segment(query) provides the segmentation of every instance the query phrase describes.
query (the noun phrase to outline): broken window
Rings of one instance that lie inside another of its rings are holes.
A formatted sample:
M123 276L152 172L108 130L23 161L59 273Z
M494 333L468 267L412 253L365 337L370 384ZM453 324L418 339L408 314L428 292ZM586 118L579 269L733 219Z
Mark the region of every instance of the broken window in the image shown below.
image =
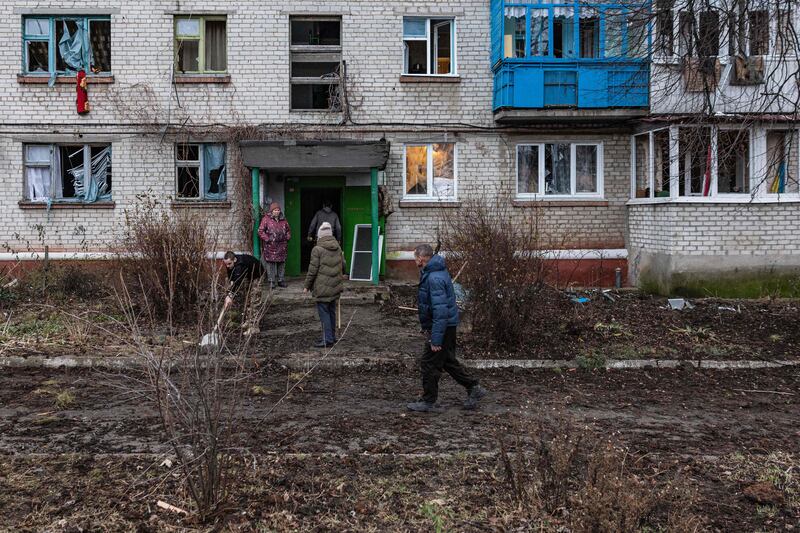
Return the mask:
M539 190L539 145L517 145L517 194L538 194Z
M291 110L326 110L337 111L341 109L340 94L340 84L342 72L341 37L341 19L337 17L290 17Z
M425 75L452 75L456 74L455 63L455 19L445 19L414 17L403 17L404 74ZM522 52L524 57L524 18L523 16L522 41Z
M679 196L709 196L711 188L711 161L712 157L710 128L681 128L679 135Z
M640 135L634 136L634 169L633 176L634 180L635 198L651 198L650 173L650 134L646 133Z
M666 56L672 56L674 53L674 35L673 30L674 24L673 19L673 15L674 0L658 0L657 4L656 19L656 50L659 55Z
M226 199L226 166L225 161L226 153L224 144L180 143L176 145L176 190L177 198L183 200L204 200L213 201Z
M721 30L719 13L716 11L702 11L699 16L698 36L697 51L700 57L715 57L719 54L720 44L719 46Z
M175 68L178 73L222 73L227 71L226 16L187 16L175 18Z
M405 196L411 198L415 197L429 199L441 200L446 199L450 200L456 198L455 143L433 143L420 145L405 145Z
M580 10L579 24L580 54L580 58L595 58L599 57L600 45L599 47L600 27L600 20L599 15L596 9L591 7L582 7Z
M543 194L547 196L596 195L601 193L602 174L601 165L601 145L592 143L548 143L542 144L517 145L517 195L530 195Z
M23 71L27 73L49 73L53 76L58 73L72 74L82 70L88 74L111 73L111 25L109 17L42 17L23 17Z
M749 55L766 55L769 51L769 19L767 10L756 10L748 12L748 23L749 31L748 35L749 47Z
M111 165L111 144L94 145L46 144L26 144L24 148L25 164L26 200L48 202L55 201L68 201L89 203L99 201L107 201L111 199L112 178Z
M719 194L736 193L746 193L750 192L749 131L745 130L719 130L717 137L717 190Z
M777 130L768 130L766 137L767 162L766 193L771 194L797 194L800 190L797 173L798 166L797 159L797 146L796 133L791 131Z
M545 56L549 55L549 9L540 9L530 8L531 32L530 56L534 57L541 56Z

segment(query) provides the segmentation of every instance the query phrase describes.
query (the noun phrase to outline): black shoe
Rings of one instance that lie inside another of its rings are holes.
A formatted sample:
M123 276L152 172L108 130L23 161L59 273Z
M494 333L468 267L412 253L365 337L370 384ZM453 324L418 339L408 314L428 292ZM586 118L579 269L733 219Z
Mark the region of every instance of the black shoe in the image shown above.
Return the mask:
M335 343L327 343L323 341L319 341L314 344L315 349L316 348L326 348L333 347Z
M286 288L287 286L287 285L284 281L281 281L277 283L280 288Z
M480 385L476 385L468 390L468 396L467 400L463 404L464 409L468 410L472 410L476 409L478 405L478 401L482 398L487 395L487 390Z
M434 412L438 413L443 412L442 407L437 404L429 402L422 400L417 400L419 401L408 403L407 408L412 411L419 412Z

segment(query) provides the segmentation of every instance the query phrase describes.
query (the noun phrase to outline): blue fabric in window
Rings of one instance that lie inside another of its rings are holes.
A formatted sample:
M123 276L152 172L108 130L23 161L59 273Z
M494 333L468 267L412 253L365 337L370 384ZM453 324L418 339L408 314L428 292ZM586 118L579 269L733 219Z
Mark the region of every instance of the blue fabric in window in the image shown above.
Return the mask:
M111 160L111 147L107 147L92 158L91 163L91 179L85 180L85 165L81 165L67 171L73 176L74 180L75 194L81 201L89 203L99 201L107 201L111 199L111 195L110 186L108 182L108 171Z
M63 20L63 35L58 44L60 53L63 60L72 71L76 72L84 68L84 32L82 20L76 20L77 28L74 34L70 35L67 22Z
M203 148L204 179L205 185L204 198L210 200L222 200L226 199L226 180L225 157L225 146L221 144L205 144Z
M405 17L403 21L404 38L422 38L426 37L427 31L427 19L414 17Z

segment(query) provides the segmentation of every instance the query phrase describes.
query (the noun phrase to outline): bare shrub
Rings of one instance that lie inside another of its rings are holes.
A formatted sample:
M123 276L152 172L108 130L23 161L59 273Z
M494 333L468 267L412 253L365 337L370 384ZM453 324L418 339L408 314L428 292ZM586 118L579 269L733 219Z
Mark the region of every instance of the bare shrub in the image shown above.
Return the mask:
M171 215L159 207L156 201L144 198L142 203L126 214L126 224L119 248L120 269L126 282L140 286L141 292L154 315L167 320L171 330L174 323L187 322L197 319L198 304L210 286L212 262L206 259L206 252L211 249L205 219L195 215L179 214Z
M507 435L500 437L500 459L505 487L513 504L526 515L540 519L561 522L574 532L617 531L637 531L648 526L669 525L670 531L695 531L702 528L702 520L688 510L693 502L693 493L687 490L683 483L657 482L634 471L635 458L625 449L592 436L585 430L576 428L567 420L559 420L551 426L540 423L534 427L515 428L511 453Z
M144 376L124 376L126 392L144 396L157 411L161 424L165 443L170 447L175 458L174 468L182 473L183 485L192 501L196 520L203 523L224 521L224 515L231 511L230 497L241 476L238 469L246 467L247 461L243 446L243 402L253 389L258 367L252 353L251 337L244 335L238 327L226 322L217 330L217 343L203 347L193 344L183 349L176 348L180 343L171 338L159 345L148 344L148 332L157 325L158 317L139 312L127 285L123 283L118 298L124 313L136 354L144 369ZM215 317L215 305L202 307L196 302L197 330L209 332ZM254 311L253 319L259 322L265 312L266 302L260 299L264 303ZM245 306L261 287L254 283L245 296ZM131 290L142 290L141 286L132 285Z
M533 316L541 311L537 303L537 296L544 286L551 268L541 252L549 245L541 225L541 214L538 208L512 213L512 202L501 194L496 200L490 201L485 198L467 197L459 210L442 209L439 231L439 242L442 250L446 253L451 272L461 272L458 281L468 289L466 308L472 319L473 332L497 349L516 349L527 340L528 330L524 326L532 321Z

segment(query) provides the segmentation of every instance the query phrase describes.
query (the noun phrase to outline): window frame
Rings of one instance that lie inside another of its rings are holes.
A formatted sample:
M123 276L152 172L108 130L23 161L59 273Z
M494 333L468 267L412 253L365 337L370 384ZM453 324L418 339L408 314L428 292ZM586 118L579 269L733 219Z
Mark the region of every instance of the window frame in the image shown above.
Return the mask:
M293 107L292 102L293 87L301 85L313 85L326 86L330 92L330 86L340 84L343 70L343 43L345 38L343 17L338 15L288 15L289 77L289 89L288 93L289 111L293 113L341 113L343 109L332 106L325 108L302 107L298 108ZM312 22L321 21L329 22L334 21L339 23L339 45L319 44L292 44L292 21L308 21ZM301 62L338 63L338 77L332 78L291 76L294 62ZM311 59L311 61L296 61L300 58Z
M175 199L180 202L227 202L227 180L226 182L225 197L217 199L206 197L206 177L204 152L205 146L214 145L219 145L224 146L225 152L225 158L224 167L227 172L228 147L226 142L193 142L178 142L174 143L174 181ZM180 196L179 187L179 168L198 168L198 197ZM198 157L197 164L192 164L196 160L182 160L178 159L179 149L180 145L197 146L198 150Z
M228 43L228 26L227 15L175 15L173 18L173 63L176 74L185 75L222 74L227 74L229 69L228 52L229 48ZM225 22L225 70L216 70L206 69L205 61L206 33L206 21L221 21ZM183 41L194 41L198 42L198 71L182 70L178 70L179 57L180 53L180 43ZM180 37L178 34L178 22L181 20L199 20L199 33L197 37L193 36L186 36Z
M403 191L402 200L437 203L458 202L458 143L450 141L442 141L440 142L412 142L404 143L403 148L403 164L402 169ZM434 174L433 169L434 165L433 160L433 146L439 144L449 144L453 146L453 195L448 197L436 196L432 194L434 189L433 184ZM407 189L407 151L408 147L426 147L427 151L426 172L426 186L427 194L408 194Z
M113 76L113 50L109 44L110 58L110 70L94 73L91 68L93 59L88 52L91 41L91 22L96 21L109 22L109 41L113 31L110 15L54 15L36 14L21 16L21 46L22 52L21 57L22 73L27 76L56 76L71 75L69 70L57 70L57 60L56 23L62 21L81 21L85 30L84 41L84 53L82 59L82 68L88 77ZM28 62L27 46L29 42L48 42L48 71L31 71ZM26 30L26 24L27 20L45 20L48 24L48 36L28 34Z
M604 141L581 140L577 141L563 140L548 140L544 141L529 142L521 141L516 143L514 153L515 177L515 198L521 200L538 200L543 201L556 200L604 200ZM546 194L545 189L545 145L569 144L570 148L570 194ZM597 167L596 182L596 191L590 192L577 192L577 159L576 154L578 146L592 146L596 148L596 163ZM537 193L527 193L519 191L519 149L524 146L537 146L537 162L538 174Z
M82 146L84 162L84 167L88 169L89 178L92 179L91 151L92 147L111 148L111 170L112 181L109 193L112 197L103 202L113 201L113 142L100 142L78 143L65 141L45 143L35 142L22 142L23 201L37 203L49 203L91 205L97 202L83 202L77 197L60 197L51 196L55 188L55 181L56 177L53 171L55 147L72 146ZM50 197L28 198L28 179L27 168L50 168ZM45 146L50 148L50 158L46 165L44 161L35 161L29 162L27 158L27 150L28 146ZM62 180L66 170L62 168L61 173ZM86 164L87 159L90 163Z
M435 77L458 77L457 45L457 20L455 16L412 15L402 16L401 22L402 60L402 76ZM431 60L431 55L434 37L432 33L434 20L443 21L434 26L442 25L445 21L449 21L451 29L450 41L451 63L450 72L445 74L440 74L435 72L431 72L433 66ZM426 73L409 73L406 50L406 41L426 41ZM404 29L406 19L414 19L425 20L425 24L426 32L425 37L416 37L406 38Z

